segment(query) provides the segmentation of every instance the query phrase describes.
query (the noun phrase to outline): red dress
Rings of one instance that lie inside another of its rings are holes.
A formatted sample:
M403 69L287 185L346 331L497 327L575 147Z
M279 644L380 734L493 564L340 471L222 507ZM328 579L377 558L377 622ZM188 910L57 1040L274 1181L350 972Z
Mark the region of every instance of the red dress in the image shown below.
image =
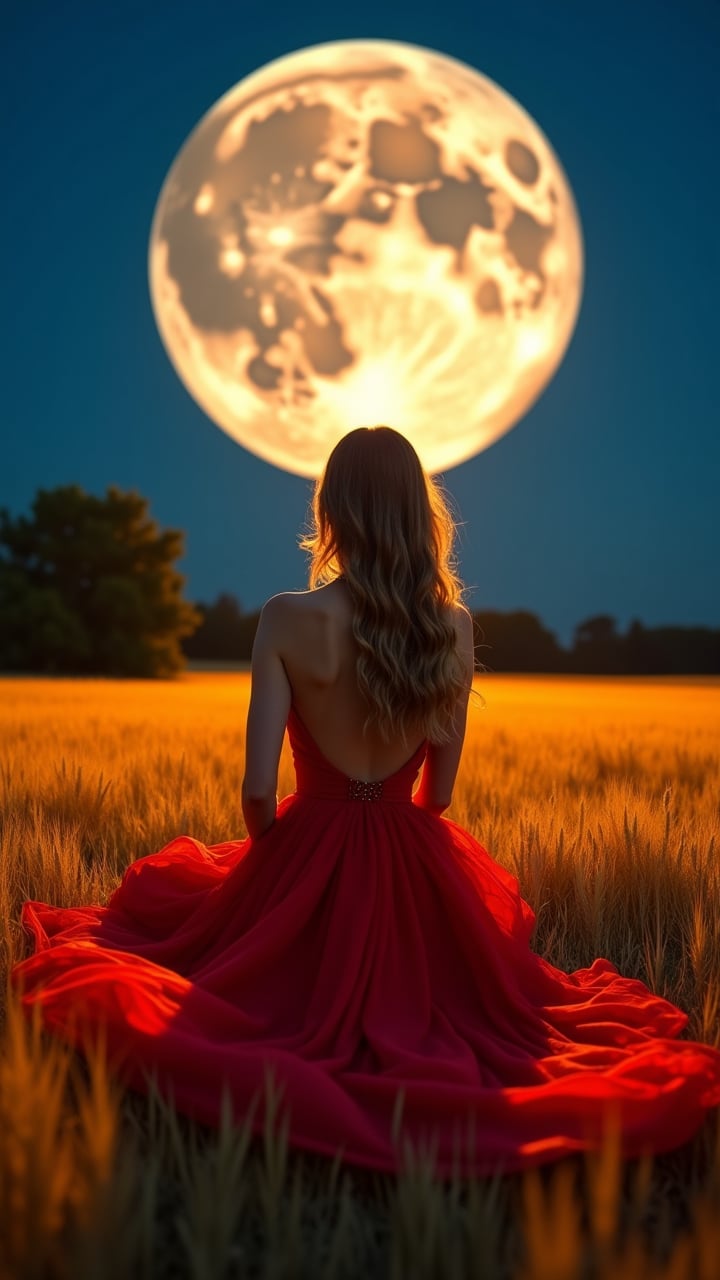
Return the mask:
M260 837L206 846L186 834L130 866L107 905L63 909L27 901L21 919L35 937L36 953L15 967L12 980L27 1008L40 1004L45 1025L76 1044L102 1022L112 1060L130 1085L142 1091L150 1069L183 1112L213 1126L218 1120L223 1085L228 1085L240 1123L256 1094L253 1128L260 1131L265 1113L264 1074L271 1067L280 1093L280 1115L289 1107L289 1144L381 1170L395 1171L408 1142L416 1152L435 1145L435 1170L483 1173L538 1164L599 1144L610 1108L619 1118L624 1155L672 1149L695 1134L707 1109L720 1104L720 1050L678 1038L688 1015L635 979L624 978L606 958L568 975L535 954L528 945L535 919L515 880L463 827L422 810L410 800L426 746L383 783L355 783L324 758L293 708L287 721L298 788L280 802L275 823Z

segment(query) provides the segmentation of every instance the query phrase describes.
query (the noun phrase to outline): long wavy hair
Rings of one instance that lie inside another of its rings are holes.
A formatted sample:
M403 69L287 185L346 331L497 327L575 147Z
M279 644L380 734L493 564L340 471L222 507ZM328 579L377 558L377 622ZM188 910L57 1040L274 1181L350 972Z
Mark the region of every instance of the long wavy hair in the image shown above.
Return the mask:
M451 607L461 600L464 587L456 572L454 554L455 525L447 502L438 484L426 474L412 445L403 435L387 426L361 427L346 434L331 451L312 498L312 527L300 540L300 548L310 552L309 583L311 589L341 577L348 583L353 609L353 633L358 645L357 683L368 710L363 730L376 726L385 742L398 731L405 742L410 726L421 726L430 742L447 742L453 713L464 678L456 651L456 632Z

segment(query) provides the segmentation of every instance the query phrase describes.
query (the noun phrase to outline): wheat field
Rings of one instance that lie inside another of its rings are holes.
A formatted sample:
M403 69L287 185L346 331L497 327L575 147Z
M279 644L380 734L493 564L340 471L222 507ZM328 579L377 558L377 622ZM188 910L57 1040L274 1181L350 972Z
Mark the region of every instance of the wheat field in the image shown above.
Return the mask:
M522 1174L444 1184L412 1153L396 1179L294 1152L270 1105L262 1136L225 1118L218 1133L192 1125L158 1096L123 1095L97 1054L82 1060L21 1018L8 998L2 1013L0 1072L0 1276L84 1280L91 1277L298 1278L388 1277L392 1280L580 1280L585 1277L715 1280L720 1274L720 1125L714 1112L691 1145L648 1161L620 1161L611 1132L603 1152ZM566 971L589 964L599 954L688 1010L688 1036L720 1045L720 680L709 678L638 679L482 675L469 711L467 740L450 815L514 873L538 916L532 947ZM248 673L190 673L170 682L0 679L0 962L4 974L29 948L18 922L22 900L33 897L62 905L105 900L129 862L187 832L209 845L245 835L240 806L244 727L249 691ZM294 788L287 742L278 779L280 795Z

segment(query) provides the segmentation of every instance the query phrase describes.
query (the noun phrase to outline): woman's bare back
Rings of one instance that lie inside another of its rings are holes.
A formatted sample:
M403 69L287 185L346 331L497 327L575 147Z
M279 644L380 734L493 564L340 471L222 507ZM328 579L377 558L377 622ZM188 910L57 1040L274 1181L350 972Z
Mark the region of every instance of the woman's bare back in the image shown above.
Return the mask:
M292 691L293 705L321 753L335 766L352 777L372 781L390 776L408 760L424 739L420 725L403 740L399 733L395 741L385 742L376 728L363 735L363 723L368 712L357 687L356 666L359 649L352 631L351 602L346 582L339 580L311 591L284 594L282 598L287 620L281 655Z
M414 732L385 743L376 729L362 735L366 709L355 680L358 649L352 630L351 602L346 584L340 579L322 588L273 596L263 608L253 648L252 682L246 732L246 753L242 792L243 813L249 834L259 836L272 824L276 813L278 765L289 710L292 705L322 755L346 776L372 782L392 776L419 750L425 729L418 723ZM462 604L452 606L458 649L464 673L462 691L458 699L446 743L428 743L414 803L436 815L449 807L465 734L467 703L472 683L473 663L473 619Z

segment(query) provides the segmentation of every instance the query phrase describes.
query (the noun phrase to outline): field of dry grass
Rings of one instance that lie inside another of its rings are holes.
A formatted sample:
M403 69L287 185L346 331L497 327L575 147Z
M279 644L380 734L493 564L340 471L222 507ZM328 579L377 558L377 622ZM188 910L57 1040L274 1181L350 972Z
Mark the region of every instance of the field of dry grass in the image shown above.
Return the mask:
M720 1273L720 1127L714 1114L694 1142L651 1163L617 1161L610 1141L603 1156L571 1161L527 1175L444 1187L421 1162L394 1180L295 1155L271 1124L262 1140L228 1123L215 1135L190 1125L159 1100L120 1096L98 1059L87 1065L24 1024L9 1007L3 1021L0 1072L0 1277L302 1277L514 1277L529 1280L649 1276L714 1280ZM477 680L486 706L470 705L468 736L451 815L516 874L539 919L532 946L568 971L602 954L690 1012L690 1036L720 1044L720 680L491 676ZM240 808L244 725L249 689L247 674L193 673L176 682L0 679L0 965L4 973L28 948L17 918L27 896L61 904L104 900L128 862L187 832L209 844L245 835ZM279 782L281 794L293 789L291 759L285 746Z

